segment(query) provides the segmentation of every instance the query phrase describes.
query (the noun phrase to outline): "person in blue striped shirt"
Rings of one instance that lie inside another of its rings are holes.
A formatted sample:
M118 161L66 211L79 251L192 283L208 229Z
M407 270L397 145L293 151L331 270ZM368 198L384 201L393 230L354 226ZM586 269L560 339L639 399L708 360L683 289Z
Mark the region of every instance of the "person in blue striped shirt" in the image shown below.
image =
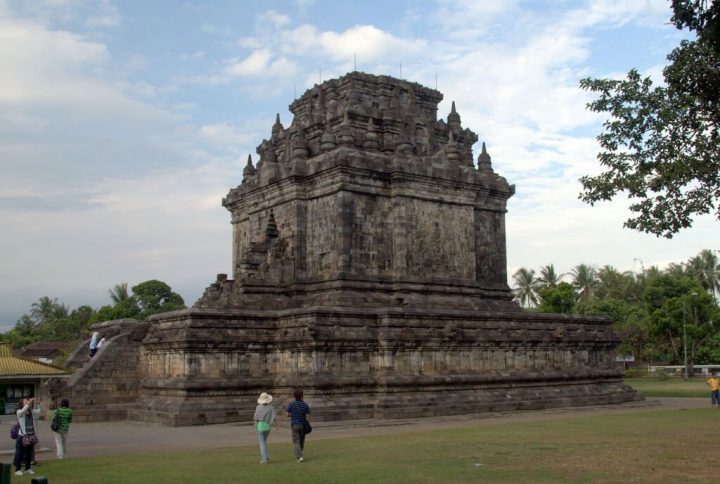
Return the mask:
M310 419L307 418L310 413L310 408L308 404L303 401L303 391L297 387L294 391L295 400L287 406L287 412L290 419L292 438L296 458L298 463L304 462L304 458L305 430L305 422Z

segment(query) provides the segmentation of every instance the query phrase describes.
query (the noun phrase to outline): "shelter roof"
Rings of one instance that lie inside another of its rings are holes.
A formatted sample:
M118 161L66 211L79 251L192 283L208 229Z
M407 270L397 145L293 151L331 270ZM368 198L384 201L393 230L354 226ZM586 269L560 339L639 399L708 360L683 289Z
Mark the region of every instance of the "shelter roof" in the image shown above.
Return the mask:
M0 343L0 378L19 376L46 377L64 375L72 372L66 369L27 358L15 356L9 343Z

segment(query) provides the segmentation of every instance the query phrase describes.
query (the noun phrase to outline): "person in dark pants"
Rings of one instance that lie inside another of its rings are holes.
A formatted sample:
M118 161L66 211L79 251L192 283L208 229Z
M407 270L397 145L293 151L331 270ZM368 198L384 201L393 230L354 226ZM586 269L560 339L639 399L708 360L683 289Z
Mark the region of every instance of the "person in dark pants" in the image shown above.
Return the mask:
M287 406L287 412L290 419L292 438L294 446L295 457L299 463L303 462L304 458L303 454L304 450L305 437L304 424L306 420L310 420L306 417L310 414L310 408L308 404L303 401L303 391L299 388L294 390L294 396L295 400Z
M15 476L21 476L25 473L30 474L35 474L31 467L31 462L35 444L37 441L37 426L33 409L35 402L34 398L28 399L24 398L20 400L19 407L16 413L17 418L20 428L16 442L14 461L16 469ZM25 465L25 472L23 473L22 466L23 462Z

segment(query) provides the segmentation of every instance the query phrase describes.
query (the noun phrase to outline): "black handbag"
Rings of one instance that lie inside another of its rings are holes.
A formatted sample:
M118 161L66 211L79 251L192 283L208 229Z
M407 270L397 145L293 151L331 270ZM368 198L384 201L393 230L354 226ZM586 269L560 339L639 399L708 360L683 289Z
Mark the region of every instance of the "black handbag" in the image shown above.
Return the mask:
M304 419L303 422L303 431L306 435L312 432L312 427L310 423L307 419Z
M59 417L57 413L54 414L51 424L51 430L54 432L58 432L60 429L60 421Z

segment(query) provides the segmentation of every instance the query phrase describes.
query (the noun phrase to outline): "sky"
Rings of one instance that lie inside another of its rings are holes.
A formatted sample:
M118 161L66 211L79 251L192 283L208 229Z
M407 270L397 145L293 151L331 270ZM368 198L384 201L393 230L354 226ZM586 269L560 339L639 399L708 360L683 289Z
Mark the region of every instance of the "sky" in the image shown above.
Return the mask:
M632 270L686 260L706 248L720 250L719 224L710 215L697 218L692 228L669 240L623 228L629 202L623 198L592 207L578 200L581 175L599 173L597 140L604 118L584 108L593 97L577 87L583 77L622 77L632 67L659 80L666 56L685 35L671 26L669 3L659 0L492 0L278 1L0 0L0 330L8 329L43 295L74 308L87 303L95 308L110 302L108 290L118 283L160 279L171 285L191 305L219 273L231 273L231 230L229 213L221 206L221 197L240 183L247 156L269 133L277 112L286 126L292 121L287 105L316 83L355 70L405 78L440 90L445 96L438 113L445 118L454 100L464 123L486 143L496 171L517 187L507 213L508 273L552 263L562 273L581 263Z

